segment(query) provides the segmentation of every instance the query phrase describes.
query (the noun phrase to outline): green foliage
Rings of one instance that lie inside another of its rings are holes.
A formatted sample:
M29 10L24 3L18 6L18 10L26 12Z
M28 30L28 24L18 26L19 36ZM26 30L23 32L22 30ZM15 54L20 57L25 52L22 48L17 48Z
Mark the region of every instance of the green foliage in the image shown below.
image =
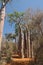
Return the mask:
M21 20L24 14L25 13L14 11L13 13L9 14L8 15L8 19L10 24L15 24L15 34L18 35L19 27L21 21L22 24Z
M18 18L24 15L24 13L23 12L19 12L15 11L14 14L15 17Z
M22 17L24 14L25 13L14 11L13 13L9 14L8 15L8 19L10 23L15 22L17 23L17 19Z

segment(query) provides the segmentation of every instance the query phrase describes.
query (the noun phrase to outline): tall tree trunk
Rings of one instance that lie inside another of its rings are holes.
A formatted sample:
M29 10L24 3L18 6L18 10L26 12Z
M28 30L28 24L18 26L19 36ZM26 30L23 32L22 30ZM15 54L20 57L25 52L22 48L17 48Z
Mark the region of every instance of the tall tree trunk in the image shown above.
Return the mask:
M22 58L24 58L24 35L22 30L21 29L22 37L21 49Z
M34 54L33 45L33 41L32 43L32 58L34 58Z
M21 57L21 40L22 42L21 33L21 29L19 25L19 30L18 34L19 38L18 43L18 49Z
M16 36L15 38L15 44L16 50L15 50L17 54L17 47Z
M28 41L29 43L29 59L31 56L31 31L29 31Z
M1 52L1 48L2 36L4 24L5 12L5 6L2 10L1 14L1 18L0 27L0 50ZM3 2L3 4L4 4L4 3Z
M27 56L27 51L26 53L27 48L26 39L26 31L24 31L24 54L26 58Z
M29 57L29 52L28 49L29 51L29 47L28 36L28 31L27 29L26 35L27 47L27 57Z

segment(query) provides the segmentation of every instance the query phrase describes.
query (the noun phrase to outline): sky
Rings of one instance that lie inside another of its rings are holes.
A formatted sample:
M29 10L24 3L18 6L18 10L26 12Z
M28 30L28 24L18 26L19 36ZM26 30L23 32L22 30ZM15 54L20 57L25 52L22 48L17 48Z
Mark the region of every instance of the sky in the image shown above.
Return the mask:
M43 10L43 0L12 0L12 2L9 2L6 6L6 14L11 13L16 10L20 12L25 12L28 8L32 8L34 10L38 9ZM7 33L14 33L14 26L11 27L9 24L7 19L5 19L4 27L3 31L3 35Z

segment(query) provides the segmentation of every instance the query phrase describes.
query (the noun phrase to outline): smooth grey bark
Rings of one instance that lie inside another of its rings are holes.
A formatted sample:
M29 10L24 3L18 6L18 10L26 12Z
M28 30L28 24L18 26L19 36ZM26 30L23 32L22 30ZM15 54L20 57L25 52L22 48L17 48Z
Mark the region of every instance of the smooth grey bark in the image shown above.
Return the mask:
M1 18L0 27L0 50L1 52L1 48L2 36L4 24L5 14L5 6L2 10L1 14ZM3 4L4 4L4 3L3 2Z
M21 57L21 46L22 40L21 35L22 37L21 32L21 28L19 24L19 26L18 37L18 51Z
M26 37L27 39L26 31L22 32L24 33L24 56L27 57L27 44Z
M29 31L28 41L29 47L29 58L31 58L31 41L30 36L31 38L31 32Z
M24 58L24 35L22 30L21 29L22 38L21 49L22 58Z
M27 59L29 56L29 47L28 36L28 30L26 33L26 38L27 50Z

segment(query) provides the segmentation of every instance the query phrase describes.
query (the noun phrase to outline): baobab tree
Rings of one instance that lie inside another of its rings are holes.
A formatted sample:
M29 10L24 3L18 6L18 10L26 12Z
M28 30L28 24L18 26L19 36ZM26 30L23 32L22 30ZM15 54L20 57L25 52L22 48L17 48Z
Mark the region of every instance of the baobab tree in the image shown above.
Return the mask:
M30 24L32 20L31 21L32 13L30 9L27 9L29 10L25 12L24 16L23 20L24 18L25 28L26 26L26 31L27 43L27 57L31 57L31 26L30 28L31 25Z
M1 25L0 30L0 50L1 52L1 47L2 35L4 25L5 13L5 7L4 7L1 12L1 18L0 27ZM4 3L3 4L4 6Z
M0 10L0 52L1 50L1 46L2 36L4 24L5 14L5 8L6 4L10 1L8 0L0 0L1 4L2 4Z
M12 24L14 23L15 25L15 34L17 34L18 38L18 50L20 54L22 57L23 59L24 57L24 53L23 48L24 50L23 46L24 48L23 42L24 44L24 40L23 37L24 39L23 35L22 24L23 19L23 15L24 13L14 11L16 12L13 13L8 15L9 22Z
M33 13L29 10L25 12L24 17L24 22L28 32L28 37L29 35L28 40L28 42L26 42L30 45L28 46L29 48L29 57L34 57L34 43L33 43L36 38L38 41L39 38L38 34L39 35L43 35L42 25L41 27L43 19L43 12L39 11L37 13L37 10L35 14ZM38 43L40 42L36 42ZM37 38L37 36L38 36L38 37ZM29 39L29 37L30 37L30 38Z

